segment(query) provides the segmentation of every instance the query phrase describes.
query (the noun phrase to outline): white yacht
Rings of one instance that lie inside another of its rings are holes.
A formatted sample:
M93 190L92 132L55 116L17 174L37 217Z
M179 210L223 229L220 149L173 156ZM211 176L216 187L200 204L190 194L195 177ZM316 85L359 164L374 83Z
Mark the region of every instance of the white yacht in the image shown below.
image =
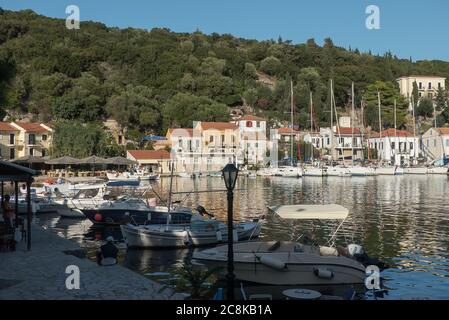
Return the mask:
M326 169L322 167L309 166L305 166L303 170L303 176L316 176L321 177L326 175Z
M353 167L349 167L349 169L351 176L372 176L376 175L375 169L371 167L359 166L351 166Z
M330 166L326 168L326 170L327 176L331 176L346 177L351 176L351 173L348 167L340 166Z
M375 174L378 175L395 175L396 169L394 166L378 166L380 167L375 167Z
M288 166L283 166L275 169L274 174L274 176L287 177L292 177L296 178L301 177L303 176L303 172L301 168L300 167Z
M404 170L404 174L410 174L423 175L427 174L427 167L415 166L411 166L409 167L405 167Z

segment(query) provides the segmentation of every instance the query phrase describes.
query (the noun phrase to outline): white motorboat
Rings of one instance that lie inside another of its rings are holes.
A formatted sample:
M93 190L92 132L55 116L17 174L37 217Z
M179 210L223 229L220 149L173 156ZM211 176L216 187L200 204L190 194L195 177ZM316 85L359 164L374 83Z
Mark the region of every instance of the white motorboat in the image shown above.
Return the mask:
M375 167L375 174L378 175L395 175L396 169L395 167L391 166L378 166L380 167Z
M405 167L404 170L404 174L410 174L423 175L427 174L427 168L425 167L419 167L415 166L417 167Z
M139 177L138 175L131 172L126 172L120 173L116 172L116 173L107 172L107 177L109 181L116 181L133 182L137 182L139 181Z
M302 176L303 174L303 172L301 168L299 167L287 166L283 166L275 169L274 174L274 176L287 177L292 177L297 178Z
M351 172L350 172L349 168L341 166L329 166L328 168L327 166L326 172L327 176L335 176L344 177L351 176Z
M303 170L303 176L316 176L321 177L327 175L327 173L325 168L310 166L306 166Z
M359 166L353 166L348 168L351 174L351 176L372 176L376 175L375 169L371 167Z
M396 175L403 175L404 173L404 168L402 167L396 167L395 174Z
M108 202L108 200L104 198L107 194L107 190L106 192L107 185L103 183L104 184L95 184L91 185L81 186L76 194L72 197L64 197L50 198L50 201L55 204L60 206L61 208L76 209L81 209L87 207L97 207L103 203Z
M227 241L227 225L215 220L192 219L191 224L179 225L160 224L158 225L135 225L129 224L120 226L124 240L129 247L156 248L175 248L192 247L216 244ZM258 237L260 230L260 224L257 220L256 221L242 222L234 225L234 241L244 240Z
M448 173L448 167L444 166L429 166L427 169L427 173L430 174L438 174L447 175Z
M184 178L192 178L192 174L191 174L187 172L179 172L178 175L179 177Z
M344 220L337 226L337 230L332 236L329 242L331 246L319 246L315 244L303 244L292 242L282 242L278 241L266 242L251 242L234 244L234 273L237 279L259 284L278 285L336 285L363 284L365 280L365 265L377 263L380 267L382 264L375 260L368 257L360 246L352 244L345 247L332 247L336 233L343 223L348 215L348 209L337 205L298 205L296 206L283 206L269 208L283 219L332 220ZM193 253L193 259L197 262L213 266L225 266L227 262L227 245Z

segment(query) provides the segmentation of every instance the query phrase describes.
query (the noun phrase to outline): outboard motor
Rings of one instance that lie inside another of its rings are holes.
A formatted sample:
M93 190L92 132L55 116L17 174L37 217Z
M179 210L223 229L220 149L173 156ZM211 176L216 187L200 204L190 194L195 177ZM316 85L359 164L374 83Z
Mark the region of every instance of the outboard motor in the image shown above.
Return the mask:
M367 255L362 246L354 244L349 244L347 247L347 251L349 255L357 261L364 265L366 267L370 265L375 265L380 269L378 270L382 271L386 269L389 268L388 264L387 264L375 257L371 257Z
M214 217L214 215L207 212L207 211L203 206L199 205L196 209L201 216L207 215L208 216L212 218Z

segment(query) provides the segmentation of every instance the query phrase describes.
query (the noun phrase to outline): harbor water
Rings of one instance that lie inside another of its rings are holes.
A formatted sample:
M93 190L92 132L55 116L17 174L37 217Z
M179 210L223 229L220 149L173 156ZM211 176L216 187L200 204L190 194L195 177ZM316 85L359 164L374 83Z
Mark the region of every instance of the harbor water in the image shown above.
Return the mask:
M322 245L330 238L336 222L296 221L287 221L268 214L267 206L294 204L320 204L337 203L349 209L350 215L339 233L337 244L354 243L361 244L370 256L376 256L388 263L390 268L382 272L383 286L387 292L382 299L449 299L449 204L449 181L446 175L353 177L305 177L301 179L276 177L240 177L235 192L234 212L236 221L265 216L260 238L264 240L297 240L301 234L314 235ZM139 273L160 279L176 277L176 268L191 257L192 250L126 250L124 243L120 243L120 264ZM194 208L200 204L222 221L226 220L226 197L221 177L205 177L200 179L175 178L173 188L175 192L193 192L189 194L178 194L176 198L185 206ZM94 227L90 221L64 219L55 214L39 214L39 223L50 228L59 235L77 242L87 250L89 256L94 260L96 251L106 236L113 235L116 240L121 240L120 228L110 227ZM168 192L169 178L163 178L151 186L164 198ZM194 192L207 190L216 192Z

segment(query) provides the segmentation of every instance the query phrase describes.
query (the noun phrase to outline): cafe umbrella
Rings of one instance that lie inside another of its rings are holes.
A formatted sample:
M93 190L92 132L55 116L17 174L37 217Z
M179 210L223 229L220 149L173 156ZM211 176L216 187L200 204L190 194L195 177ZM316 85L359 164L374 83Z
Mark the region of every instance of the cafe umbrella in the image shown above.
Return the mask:
M107 159L100 157L94 155L94 156L87 157L82 159L78 160L77 164L88 164L92 166L92 168L93 176L95 176L95 166L98 165L102 165L109 164L111 163L109 159Z

